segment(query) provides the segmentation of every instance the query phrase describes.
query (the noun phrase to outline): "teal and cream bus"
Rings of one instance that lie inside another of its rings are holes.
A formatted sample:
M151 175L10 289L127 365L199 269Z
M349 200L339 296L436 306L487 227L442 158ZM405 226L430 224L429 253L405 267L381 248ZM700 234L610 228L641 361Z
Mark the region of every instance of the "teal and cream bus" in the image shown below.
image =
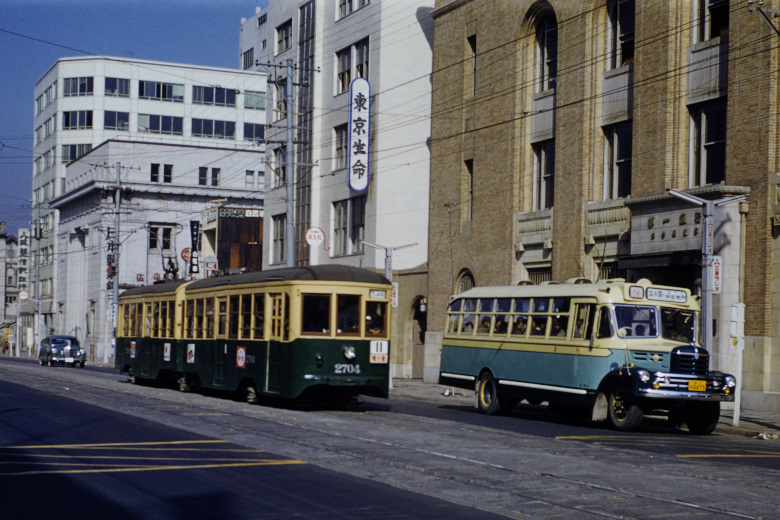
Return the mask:
M281 269L210 278L194 281L177 281L129 289L119 297L115 368L119 372L130 372L132 380L153 380L178 382L180 389L203 388L237 391L251 402L263 397L281 399L351 397L361 394L387 398L388 393L390 344L389 338L392 286L382 274L338 264Z
M533 403L545 401L561 410L587 409L594 421L607 421L616 429L626 431L638 427L644 415L665 415L676 424L684 424L695 434L710 434L719 422L720 402L733 400L736 381L732 375L710 371L710 353L701 346L699 338L699 304L687 289L654 285L646 278L630 284L621 279L597 283L573 283L487 287L478 287L459 294L449 304L440 365L440 384L476 390L477 407L486 414L508 413L523 399Z

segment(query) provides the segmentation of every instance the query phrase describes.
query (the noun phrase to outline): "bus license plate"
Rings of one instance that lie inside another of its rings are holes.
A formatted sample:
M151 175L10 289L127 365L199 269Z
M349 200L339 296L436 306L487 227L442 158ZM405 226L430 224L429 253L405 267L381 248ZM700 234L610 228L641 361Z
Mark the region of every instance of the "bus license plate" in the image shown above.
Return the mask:
M706 381L702 380L690 380L688 383L688 390L696 392L704 392L707 388Z

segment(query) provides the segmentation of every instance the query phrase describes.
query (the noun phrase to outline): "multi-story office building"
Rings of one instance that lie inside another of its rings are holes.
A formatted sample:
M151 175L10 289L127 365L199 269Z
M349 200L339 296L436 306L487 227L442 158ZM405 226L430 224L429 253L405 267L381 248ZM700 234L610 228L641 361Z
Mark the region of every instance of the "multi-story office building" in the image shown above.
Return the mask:
M14 236L6 233L6 222L0 222L0 268L3 278L0 282L0 295L3 301L2 312L0 315L0 328L4 327L8 324L14 323L16 319L18 296L18 239ZM5 338L0 337L0 342Z
M287 1L271 0L267 9L258 9L253 17L242 20L240 42L242 68L269 72L267 186L265 194L265 234L268 245L262 264L268 268L308 264L339 263L384 271L387 251L391 251L393 280L398 283L398 301L392 327L393 350L391 358L395 377L423 377L425 347L429 184L432 26L432 0L346 0L338 2L307 0ZM370 121L367 128L350 126L350 86L355 78L365 78L369 83ZM348 168L353 154L362 154L360 165L368 167L368 183L362 187L348 180L356 170ZM287 123L294 128L294 171L286 171ZM289 59L294 66L292 108L285 93L286 68ZM293 183L293 209L287 209L289 183ZM288 218L294 219L294 237L286 234ZM293 259L287 258L287 241L294 241ZM318 238L307 243L307 231Z
M667 192L677 190L711 202L742 195L747 199L714 207L712 238L704 244L715 256L712 323L712 366L741 376L743 407L780 410L780 273L775 257L780 251L780 204L775 130L780 118L776 71L780 53L780 38L749 2L698 0L687 2L648 2L609 0L605 2L457 0L439 0L432 15L435 22L432 127L430 272L429 276L430 330L441 331L448 297L471 286L582 278L648 278L655 282L683 286L702 294L704 208ZM745 303L744 353L731 314Z
M106 57L61 58L36 85L35 146L33 220L40 231L29 250L38 263L28 270L42 320L40 334L52 331L77 335L90 349L91 356L107 359L111 338L110 314L113 283L122 286L150 283L167 275L187 276L187 268L181 252L191 247L190 221L200 221L203 210L218 204L214 199L227 199L231 205L258 210L262 208L266 76L253 72ZM117 194L120 200L118 229L115 223Z

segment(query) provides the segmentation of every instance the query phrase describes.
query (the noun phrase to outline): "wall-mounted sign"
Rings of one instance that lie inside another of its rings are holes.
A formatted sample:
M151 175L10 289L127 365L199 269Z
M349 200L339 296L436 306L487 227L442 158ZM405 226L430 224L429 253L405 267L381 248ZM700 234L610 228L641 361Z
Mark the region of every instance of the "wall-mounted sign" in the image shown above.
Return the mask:
M357 78L351 82L349 93L350 98L349 121L348 129L349 135L349 141L347 151L347 179L349 188L356 192L363 192L367 190L369 182L369 153L370 131L370 86L368 80L364 78Z

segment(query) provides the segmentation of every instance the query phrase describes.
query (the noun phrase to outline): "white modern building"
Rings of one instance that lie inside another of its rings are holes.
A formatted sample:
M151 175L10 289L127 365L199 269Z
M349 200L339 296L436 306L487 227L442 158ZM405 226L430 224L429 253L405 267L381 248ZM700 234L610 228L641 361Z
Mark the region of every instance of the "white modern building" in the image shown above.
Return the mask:
M391 253L393 280L398 283L398 295L392 329L393 344L392 359L394 377L424 377L425 351L430 143L431 79L433 22L430 16L434 0L393 0L288 1L271 0L267 9L258 8L252 18L242 19L240 39L241 68L269 73L265 216L266 250L263 261L264 268L284 267L288 263L286 241L294 240L294 265L338 263L384 271ZM350 86L355 77L369 80L370 124L350 130ZM348 183L350 155L365 151L368 183L364 190ZM285 161L288 121L294 129L294 172L288 172ZM285 93L288 59L294 67L291 111ZM294 211L287 211L287 182L293 182ZM288 212L294 220L294 237L286 236ZM319 239L306 241L307 230ZM367 125L370 131L357 136Z
M113 283L121 287L152 282L177 268L178 277L188 274L181 253L191 246L190 221L200 221L203 210L215 205L215 199L227 199L231 205L262 209L266 78L262 73L117 58L86 57L61 59L36 83L33 218L43 233L34 236L30 254L39 261L30 268L31 292L41 314L38 336L51 332L75 335L87 345L94 360L109 357L111 338L110 314ZM118 230L116 226L116 194L121 201Z

